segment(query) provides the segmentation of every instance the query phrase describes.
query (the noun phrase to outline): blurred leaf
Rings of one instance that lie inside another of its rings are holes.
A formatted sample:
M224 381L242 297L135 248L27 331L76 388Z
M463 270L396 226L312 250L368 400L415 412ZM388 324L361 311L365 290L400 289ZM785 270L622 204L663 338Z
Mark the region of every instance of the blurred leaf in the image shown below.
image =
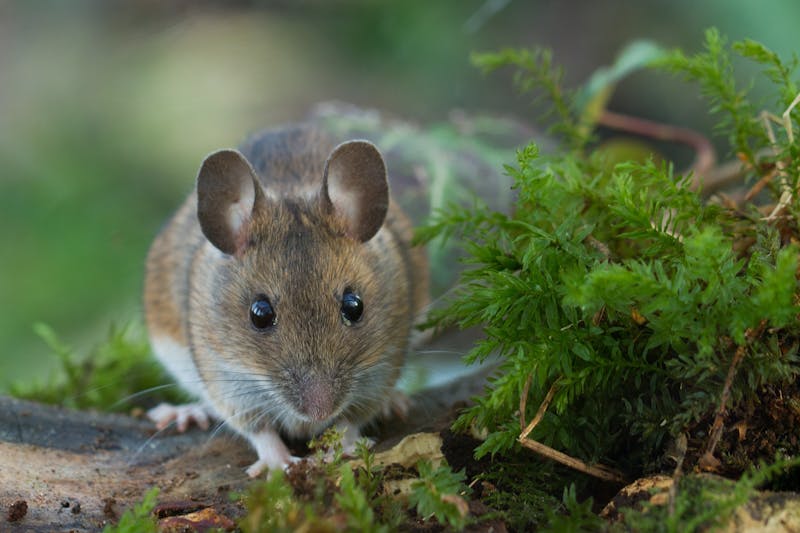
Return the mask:
M604 111L616 85L622 78L639 69L646 67L652 62L664 56L666 52L660 45L648 40L637 40L632 42L623 49L610 67L602 67L596 70L576 97L576 104L581 116L581 124L587 133L593 128L602 112Z
M35 326L36 333L58 357L60 367L48 379L31 382L12 383L9 392L16 397L80 409L93 408L110 411L125 411L133 405L153 403L158 400L177 402L184 399L176 386L167 382L163 371L150 354L150 349L142 327L138 324L130 324L121 328L111 325L106 339L94 346L87 355L81 356L65 343L51 327L40 323ZM147 394L147 401L140 401L143 394Z

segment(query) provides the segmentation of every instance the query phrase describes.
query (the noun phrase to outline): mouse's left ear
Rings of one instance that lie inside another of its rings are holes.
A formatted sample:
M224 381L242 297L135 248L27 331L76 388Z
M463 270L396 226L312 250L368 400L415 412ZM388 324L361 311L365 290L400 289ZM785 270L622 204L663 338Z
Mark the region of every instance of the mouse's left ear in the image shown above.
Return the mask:
M322 191L322 199L345 220L347 234L358 241L366 242L376 234L385 220L389 203L389 190L386 166L378 149L371 142L360 140L344 142L334 149L326 162Z

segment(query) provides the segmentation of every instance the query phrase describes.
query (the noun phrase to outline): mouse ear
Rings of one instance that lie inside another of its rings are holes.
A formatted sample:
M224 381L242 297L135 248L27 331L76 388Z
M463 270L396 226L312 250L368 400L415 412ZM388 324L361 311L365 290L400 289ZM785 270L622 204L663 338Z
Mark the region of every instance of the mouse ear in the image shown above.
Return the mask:
M388 209L389 193L385 163L378 149L370 142L358 140L342 143L334 149L326 162L323 184L323 198L346 222L348 235L358 241L365 242L372 238L382 226Z
M233 254L242 249L247 241L248 230L255 208L259 187L256 175L250 164L241 153L235 150L220 150L209 155L203 162L198 174L197 183L198 207L197 214L203 234L216 248L227 254Z

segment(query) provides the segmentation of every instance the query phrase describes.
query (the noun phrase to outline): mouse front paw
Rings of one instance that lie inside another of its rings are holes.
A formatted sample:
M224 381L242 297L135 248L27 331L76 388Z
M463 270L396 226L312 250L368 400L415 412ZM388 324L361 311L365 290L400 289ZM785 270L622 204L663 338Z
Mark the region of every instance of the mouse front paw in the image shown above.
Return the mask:
M249 477L254 478L258 477L265 472L272 472L278 469L287 470L290 465L302 460L302 458L290 455L289 455L285 462L280 461L275 462L267 458L258 460L247 468L245 471Z
M258 460L246 469L246 473L252 478L257 477L267 470L285 469L290 464L300 460L301 459L292 455L278 434L270 428L266 428L261 431L246 436L248 440L255 450L258 456Z
M162 430L174 422L179 432L185 432L192 422L202 429L207 430L210 424L211 414L207 407L201 403L194 403L179 405L175 405L167 403L163 403L147 412L147 417L156 424L157 429Z

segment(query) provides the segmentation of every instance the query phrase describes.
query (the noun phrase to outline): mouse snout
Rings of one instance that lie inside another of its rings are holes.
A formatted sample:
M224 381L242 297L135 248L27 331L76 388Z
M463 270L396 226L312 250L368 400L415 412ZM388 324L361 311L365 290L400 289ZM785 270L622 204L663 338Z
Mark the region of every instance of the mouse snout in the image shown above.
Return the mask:
M307 375L299 378L299 404L297 407L300 413L307 416L315 421L323 421L327 419L335 412L337 405L337 395L333 380L323 376Z

